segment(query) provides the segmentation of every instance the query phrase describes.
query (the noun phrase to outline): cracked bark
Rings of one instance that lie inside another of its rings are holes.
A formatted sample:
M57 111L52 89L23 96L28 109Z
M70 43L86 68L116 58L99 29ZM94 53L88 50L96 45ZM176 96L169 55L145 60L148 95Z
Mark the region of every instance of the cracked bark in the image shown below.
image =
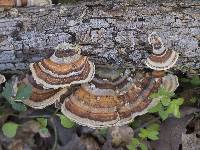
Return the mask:
M27 70L29 62L34 62L50 56L53 52L53 48L59 43L66 42L76 43L81 45L82 54L90 56L93 61L99 64L110 63L121 66L126 66L138 68L145 68L144 61L151 49L147 41L148 34L155 30L162 38L167 48L174 49L180 53L180 57L174 70L186 71L190 73L200 73L200 47L200 4L199 0L192 0L172 1L138 0L134 1L128 0L118 0L108 1L95 1L81 2L74 5L66 6L58 6L19 8L0 12L0 73L11 72L15 73Z

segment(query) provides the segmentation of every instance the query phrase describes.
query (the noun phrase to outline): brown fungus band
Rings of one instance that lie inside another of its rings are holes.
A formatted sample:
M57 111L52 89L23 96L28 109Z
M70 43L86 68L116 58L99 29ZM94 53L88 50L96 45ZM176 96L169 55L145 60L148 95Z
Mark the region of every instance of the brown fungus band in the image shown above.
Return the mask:
M51 5L52 3L52 1L50 0L0 0L0 7L19 7L34 6L38 6Z
M148 40L149 44L151 44L153 48L152 53L147 59L146 62L145 62L148 67L154 70L166 70L174 66L178 58L178 53L176 51L168 49L165 48L163 43L160 37L154 32L150 34Z
M42 84L44 88L51 88L56 89L66 87L75 84L87 83L87 82L91 81L94 75L95 69L94 65L90 60L89 62L88 57L80 55L78 50L73 47L73 45L69 44L68 44L66 49L57 49L53 55L49 58L45 59L40 62L30 64L30 67L33 77L38 84ZM61 48L63 47L58 47Z
M79 124L95 128L96 127L100 127L119 126L127 124L133 120L136 116L141 115L146 113L148 109L156 105L158 101L153 101L149 98L150 94L157 91L162 84L164 78L166 83L170 84L170 82L167 82L168 78L160 77L156 77L150 73L137 73L132 77L129 70L125 70L121 73L116 71L110 70L110 75L108 70L103 69L99 72L97 68L96 74L94 78L90 83L82 84L80 88L75 91L71 96L66 98L62 106L62 111L65 115ZM167 84L163 84L164 87Z
M54 104L55 102L60 100L61 95L62 95L68 91L68 89L67 88L51 89L42 89L44 88L40 85L36 84L35 80L30 75L26 75L26 77L19 81L18 81L17 85L17 89L21 84L25 84L28 85L28 84L32 86L32 93L30 98L25 100L23 100L23 104L24 103L29 106L36 109L42 109L46 107L47 106Z

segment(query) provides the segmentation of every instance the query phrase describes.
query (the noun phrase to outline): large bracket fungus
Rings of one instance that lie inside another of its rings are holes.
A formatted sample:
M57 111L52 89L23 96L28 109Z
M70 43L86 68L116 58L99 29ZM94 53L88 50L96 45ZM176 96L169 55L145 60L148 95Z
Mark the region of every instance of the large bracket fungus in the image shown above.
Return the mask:
M95 127L99 127L120 126L128 123L132 121L136 116L141 115L147 113L148 109L156 105L159 101L154 101L149 98L149 96L152 92L156 92L161 85L164 86L167 84L162 84L164 80L164 82L171 83L166 81L168 78L159 77L155 77L152 73L138 72L133 76L130 72L131 71L126 70L119 74L119 70L115 70L111 69L110 70L101 68L101 74L97 70L96 74L94 78L90 83L82 84L80 88L73 94L68 98L68 96L62 106L62 111L65 115L79 124L95 128Z
M30 67L33 77L37 84L41 84L45 88L51 88L56 89L71 86L69 85L77 84L86 83L92 80L95 70L94 64L90 61L89 61L87 56L84 56L80 55L80 50L76 47L73 45L69 44L65 44L63 45L59 45L54 53L50 58L42 60L41 62L33 63L30 64Z
M32 6L41 6L48 5L52 4L52 1L50 0L0 0L0 7L5 7L3 8L12 7L17 7Z
M17 83L17 89L21 84L25 84L28 85L28 84L32 86L32 93L30 98L22 101L25 104L33 108L38 109L42 109L46 107L47 106L54 104L55 102L60 100L61 95L62 95L68 91L68 89L67 88L51 89L45 89L40 85L36 84L36 83L32 77L31 75L26 75L26 77L21 80L20 79Z

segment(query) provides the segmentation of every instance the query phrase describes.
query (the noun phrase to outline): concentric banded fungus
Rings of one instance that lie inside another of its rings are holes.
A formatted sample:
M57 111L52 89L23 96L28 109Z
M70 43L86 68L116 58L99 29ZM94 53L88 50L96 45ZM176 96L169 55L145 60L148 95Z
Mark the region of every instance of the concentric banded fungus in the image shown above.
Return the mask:
M173 50L171 50L165 49L164 45L160 37L154 32L151 35L150 33L148 40L149 44L151 44L153 48L153 54L152 54L147 58L146 62L145 62L148 67L155 70L166 70L172 67L173 67L176 62L178 58L178 53Z
M43 89L42 86L38 85L32 77L32 76L27 75L22 81L19 81L18 86L18 88L20 84L30 84L32 87L32 94L30 98L22 101L29 106L33 108L40 109L41 109L54 103L58 100L60 100L60 96L67 92L68 90L67 88L53 89Z
M57 89L61 87L65 87L69 86L73 84L78 84L85 83L91 81L94 75L95 68L93 63L88 60L88 57L80 55L78 50L74 46L70 44L66 44L64 50L63 45L57 47L55 52L49 59L45 59L40 62L30 64L30 68L32 72L33 77L36 81L38 84L42 84L44 88L52 88Z
M171 92L174 92L177 88L179 86L178 77L175 75L169 74L163 77L162 78L162 86L166 89Z
M107 69L103 74L97 72L96 76L90 83L84 84L72 95L66 99L62 106L62 111L65 115L81 125L85 125L91 127L97 127L120 126L126 124L130 122L137 116L146 113L148 109L156 105L158 101L153 101L148 98L151 93L157 91L157 90L161 83L161 78L154 78L151 74L141 73L135 74L134 78L130 77L130 72L127 70L122 73L124 74L117 73L117 71L110 71L110 74Z
M52 4L51 0L0 0L0 7L18 7L33 6L39 6L50 5Z
M6 80L4 75L0 74L0 84L4 83Z

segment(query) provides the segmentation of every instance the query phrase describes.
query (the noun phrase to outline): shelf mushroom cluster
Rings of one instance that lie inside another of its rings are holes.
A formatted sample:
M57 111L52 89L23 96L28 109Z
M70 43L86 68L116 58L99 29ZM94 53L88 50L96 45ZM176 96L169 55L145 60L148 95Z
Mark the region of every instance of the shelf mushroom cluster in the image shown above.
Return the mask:
M38 109L44 108L60 100L61 95L65 94L67 92L70 85L86 83L93 79L95 67L93 63L88 60L88 57L80 55L80 52L77 47L76 47L71 44L62 44L56 48L55 52L50 58L41 60L40 62L30 63L30 69L33 75L27 75L23 80L19 81L18 88L20 84L30 84L32 87L32 93L31 97L23 102L31 107Z
M178 54L174 51L165 49L164 45L160 38L155 32L149 35L149 43L153 46L153 51L146 61L146 65L152 69L152 72L136 71L133 73L128 69L122 69L110 67L97 67L95 72L95 64L88 60L88 57L80 55L80 50L73 45L67 44L57 47L55 52L50 58L41 60L43 61L30 64L30 69L32 73L32 76L27 76L21 81L32 85L32 96L26 101L24 103L34 108L40 109L59 101L61 95L68 92L70 86L80 84L72 94L64 97L64 101L61 107L62 113L79 124L95 128L99 127L120 126L131 122L135 117L146 113L148 109L156 105L160 101L154 101L149 98L150 94L157 91L161 87L163 87L170 91L175 91L179 84L176 76L171 74L166 74L165 71L173 66L177 60Z

